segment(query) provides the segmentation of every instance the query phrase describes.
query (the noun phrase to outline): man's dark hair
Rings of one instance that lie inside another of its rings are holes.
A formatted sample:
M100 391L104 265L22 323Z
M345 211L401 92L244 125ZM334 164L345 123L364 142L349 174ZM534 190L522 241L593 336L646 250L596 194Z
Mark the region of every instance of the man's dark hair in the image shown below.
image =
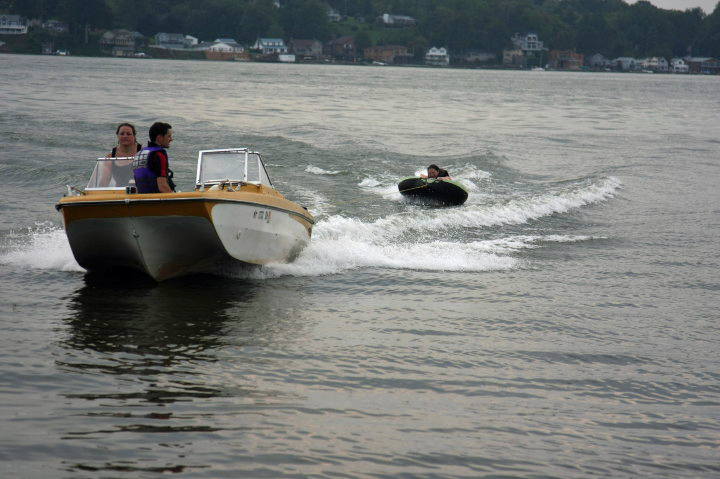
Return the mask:
M432 164L428 166L428 170L430 169L434 169L439 172L441 171L441 170L438 165L434 164Z
M150 141L154 143L158 135L165 135L172 127L170 124L162 122L155 122L150 128L149 133L149 137Z

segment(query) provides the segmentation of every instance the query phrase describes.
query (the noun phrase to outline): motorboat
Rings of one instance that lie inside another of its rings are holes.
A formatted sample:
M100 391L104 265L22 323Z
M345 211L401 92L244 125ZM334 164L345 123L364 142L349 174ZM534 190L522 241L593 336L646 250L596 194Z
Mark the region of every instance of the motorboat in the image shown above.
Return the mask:
M232 265L264 265L276 262L291 262L309 242L315 220L307 209L287 199L273 186L260 154L245 148L199 150L194 191L182 192L138 194L130 175L119 170L132 167L127 158L98 158L85 189L71 187L55 206L61 214L71 250L78 264L90 272L108 272L123 269L140 271L158 282L183 275L212 271ZM108 179L107 171L115 171L116 178ZM112 161L121 164L113 169Z
M411 177L406 177L399 182L398 187L400 193L409 200L415 203L440 206L448 206L461 205L468 199L468 192L465 186L460 182L453 180L443 180L431 178Z

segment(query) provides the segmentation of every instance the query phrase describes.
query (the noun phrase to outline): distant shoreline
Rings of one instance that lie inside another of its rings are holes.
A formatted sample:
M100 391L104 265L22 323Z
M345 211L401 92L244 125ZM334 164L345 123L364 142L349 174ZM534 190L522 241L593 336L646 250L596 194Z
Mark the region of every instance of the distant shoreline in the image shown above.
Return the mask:
M0 55L18 55L47 57L62 56L66 57L135 60L141 61L152 60L195 61L217 63L246 63L269 64L302 65L345 66L384 68L390 67L401 68L412 68L442 70L472 70L509 71L544 73L555 73L559 72L572 73L608 73L650 75L663 75L720 76L719 74L689 72L685 73L645 71L630 71L606 69L558 69L544 68L540 71L536 68L518 68L504 67L500 65L487 66L461 65L440 66L417 64L392 64L378 65L371 62L308 61L287 62L249 59L244 61L222 60L214 60L201 57L196 58L180 57L155 57L150 55L134 57L130 56L121 56L74 54L70 52L61 54L55 53L48 54L20 52L0 52Z

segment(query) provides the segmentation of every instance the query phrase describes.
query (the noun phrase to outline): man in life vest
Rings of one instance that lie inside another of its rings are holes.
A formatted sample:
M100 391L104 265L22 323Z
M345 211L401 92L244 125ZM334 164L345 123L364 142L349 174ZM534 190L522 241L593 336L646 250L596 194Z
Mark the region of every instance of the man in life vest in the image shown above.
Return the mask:
M173 140L172 133L172 128L170 124L156 121L150 128L148 145L138 152L133 162L133 173L138 193L165 193L174 192L175 186L172 180L173 174L169 167L169 158L166 150Z

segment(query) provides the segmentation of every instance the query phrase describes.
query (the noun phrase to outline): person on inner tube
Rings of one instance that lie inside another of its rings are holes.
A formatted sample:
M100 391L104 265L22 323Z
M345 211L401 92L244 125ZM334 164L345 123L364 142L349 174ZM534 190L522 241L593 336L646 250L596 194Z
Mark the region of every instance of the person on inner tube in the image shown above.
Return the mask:
M452 180L452 179L446 169L442 169L435 164L431 164L427 169L427 175L423 174L420 175L421 178L430 178L440 180Z

